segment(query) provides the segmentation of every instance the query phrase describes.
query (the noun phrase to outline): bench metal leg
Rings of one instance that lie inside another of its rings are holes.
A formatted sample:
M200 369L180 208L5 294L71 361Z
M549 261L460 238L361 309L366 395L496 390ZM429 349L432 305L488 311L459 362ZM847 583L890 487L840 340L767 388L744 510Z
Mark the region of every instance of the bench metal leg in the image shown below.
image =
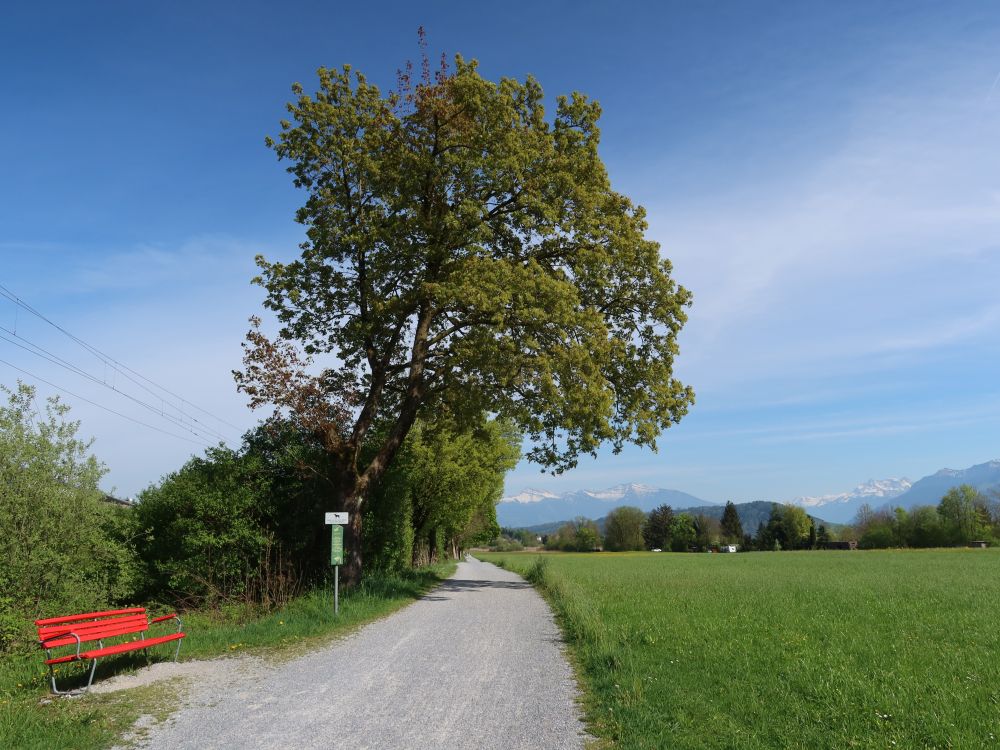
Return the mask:
M51 686L53 694L61 696L84 694L88 692L92 684L96 672L97 658L92 659L91 667L87 683L85 687L66 691L61 691L57 689L53 666L49 664L49 671Z

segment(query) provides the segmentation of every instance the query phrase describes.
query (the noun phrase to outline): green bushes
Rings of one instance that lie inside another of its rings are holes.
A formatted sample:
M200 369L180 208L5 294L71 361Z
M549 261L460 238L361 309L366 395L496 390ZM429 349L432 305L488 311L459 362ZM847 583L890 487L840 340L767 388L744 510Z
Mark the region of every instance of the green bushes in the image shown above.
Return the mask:
M589 552L599 550L601 543L600 532L595 522L585 518L580 517L560 527L554 534L548 535L545 544L545 548L551 550Z
M903 508L874 510L866 505L859 509L852 532L859 538L859 546L864 548L965 546L973 541L984 541L994 544L1000 539L1000 505L970 485L961 485L948 491L937 506L917 506L907 510Z
M193 606L216 606L227 601L259 605L267 609L284 605L305 587L321 579L327 570L329 535L322 521L323 511L329 509L315 466L324 456L305 448L300 436L285 425L268 423L247 434L240 451L218 448L208 450L204 458L193 458L178 471L141 493L132 514L148 584L142 593L145 598L169 598Z
M98 484L106 469L88 452L90 443L77 439L78 423L64 420L68 408L56 398L49 399L43 415L35 406L35 390L21 383L15 391L0 386L8 401L0 409L0 561L0 651L7 651L30 638L32 619L66 612L98 609L130 595L137 577L134 555L128 543L122 509L104 502Z

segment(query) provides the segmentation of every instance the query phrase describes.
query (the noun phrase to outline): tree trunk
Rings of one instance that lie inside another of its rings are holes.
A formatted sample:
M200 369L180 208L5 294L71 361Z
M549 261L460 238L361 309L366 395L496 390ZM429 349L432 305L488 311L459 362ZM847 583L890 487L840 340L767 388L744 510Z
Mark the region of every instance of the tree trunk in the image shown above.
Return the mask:
M344 498L343 506L349 515L349 521L345 528L344 541L344 565L341 571L341 581L346 586L353 586L359 583L361 579L363 565L362 536L362 515L360 498L356 494L352 493Z

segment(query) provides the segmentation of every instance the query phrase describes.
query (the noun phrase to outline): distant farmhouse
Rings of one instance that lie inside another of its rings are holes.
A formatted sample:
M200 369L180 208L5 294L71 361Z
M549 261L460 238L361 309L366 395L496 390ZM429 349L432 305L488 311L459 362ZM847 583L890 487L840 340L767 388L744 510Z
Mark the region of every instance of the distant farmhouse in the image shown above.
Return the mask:
M823 548L829 550L854 550L858 549L858 542L855 540L850 540L848 541L829 541L824 543Z

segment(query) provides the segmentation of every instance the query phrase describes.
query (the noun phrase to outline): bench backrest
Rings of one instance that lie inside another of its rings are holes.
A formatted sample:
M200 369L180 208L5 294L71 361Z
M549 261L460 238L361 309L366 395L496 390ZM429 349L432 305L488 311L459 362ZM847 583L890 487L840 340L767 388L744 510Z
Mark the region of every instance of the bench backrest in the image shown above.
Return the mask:
M35 621L39 640L45 648L54 648L67 645L76 645L77 639L71 633L78 635L81 642L96 641L112 637L147 631L149 627L145 608L130 608L119 610L87 613L63 617L39 619ZM64 633L66 637L58 637Z

